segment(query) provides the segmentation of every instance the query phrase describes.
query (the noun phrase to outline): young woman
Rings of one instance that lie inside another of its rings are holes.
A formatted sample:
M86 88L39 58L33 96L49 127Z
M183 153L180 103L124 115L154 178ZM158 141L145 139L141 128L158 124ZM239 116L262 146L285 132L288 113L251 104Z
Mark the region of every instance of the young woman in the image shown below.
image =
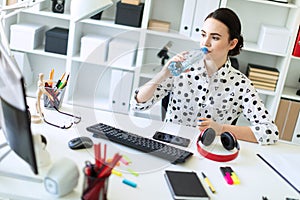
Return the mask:
M198 127L201 132L210 127L214 129L218 135L225 131L233 133L237 139L252 142L257 142L261 144L274 144L278 139L278 129L264 105L250 80L243 74L231 66L229 56L234 56L239 54L243 44L243 38L241 35L241 24L237 15L231 10L227 8L219 8L208 15L204 22L200 46L208 48L208 53L188 70L178 76L172 76L167 66L173 61L183 61L185 52L177 55L170 59L159 73L150 81L138 89L131 103L134 110L145 110L149 108L169 93L170 93L170 99L166 116L165 121L189 126ZM235 126L236 119L242 114L251 122L251 126Z

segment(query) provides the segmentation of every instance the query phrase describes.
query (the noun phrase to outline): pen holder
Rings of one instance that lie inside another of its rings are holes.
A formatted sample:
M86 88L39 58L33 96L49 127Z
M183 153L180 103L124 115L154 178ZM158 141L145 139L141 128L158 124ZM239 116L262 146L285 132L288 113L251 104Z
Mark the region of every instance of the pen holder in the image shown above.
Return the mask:
M83 191L81 199L84 200L107 200L107 196L108 182L109 177L98 178L93 176L90 176L85 174L84 176Z
M55 108L52 106L54 106L58 109L60 108L62 103L65 91L65 88L61 89L54 88L50 87L45 87L45 90L52 96L53 100L53 101L47 96L49 95L43 94L44 106L46 108L51 109Z

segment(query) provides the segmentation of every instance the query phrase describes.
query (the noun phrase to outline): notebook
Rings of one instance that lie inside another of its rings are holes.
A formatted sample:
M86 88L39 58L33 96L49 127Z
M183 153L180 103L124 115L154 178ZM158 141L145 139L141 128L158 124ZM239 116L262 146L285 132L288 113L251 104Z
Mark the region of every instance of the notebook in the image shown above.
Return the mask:
M190 200L209 200L210 198L207 193L195 172L176 171L172 171L166 170L165 173L165 177L169 187L172 195L175 200L183 199Z

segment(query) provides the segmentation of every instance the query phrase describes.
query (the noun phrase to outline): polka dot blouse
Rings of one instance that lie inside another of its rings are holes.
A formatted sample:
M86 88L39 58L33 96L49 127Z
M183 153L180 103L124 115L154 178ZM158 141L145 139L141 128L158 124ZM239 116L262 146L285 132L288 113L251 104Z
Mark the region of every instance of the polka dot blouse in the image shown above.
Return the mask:
M223 67L216 72L210 78L207 74L203 61L200 61L194 65L188 73L183 73L178 76L169 78L158 86L152 98L146 102L138 103L133 97L131 103L132 110L146 110L160 100L170 92L170 99L166 115L165 121L184 125L197 127L197 117L211 118L215 121L221 124L232 124L242 113L251 123L251 128L257 140L261 144L274 144L278 139L278 129L264 105L250 80L242 73L232 67L229 59Z

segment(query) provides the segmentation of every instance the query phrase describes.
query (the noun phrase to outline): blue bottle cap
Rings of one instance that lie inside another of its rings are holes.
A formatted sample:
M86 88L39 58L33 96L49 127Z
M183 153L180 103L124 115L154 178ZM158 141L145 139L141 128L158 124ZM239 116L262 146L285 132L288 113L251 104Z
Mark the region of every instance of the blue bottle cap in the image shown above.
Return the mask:
M201 50L204 54L207 54L208 52L208 48L206 47L202 47Z

